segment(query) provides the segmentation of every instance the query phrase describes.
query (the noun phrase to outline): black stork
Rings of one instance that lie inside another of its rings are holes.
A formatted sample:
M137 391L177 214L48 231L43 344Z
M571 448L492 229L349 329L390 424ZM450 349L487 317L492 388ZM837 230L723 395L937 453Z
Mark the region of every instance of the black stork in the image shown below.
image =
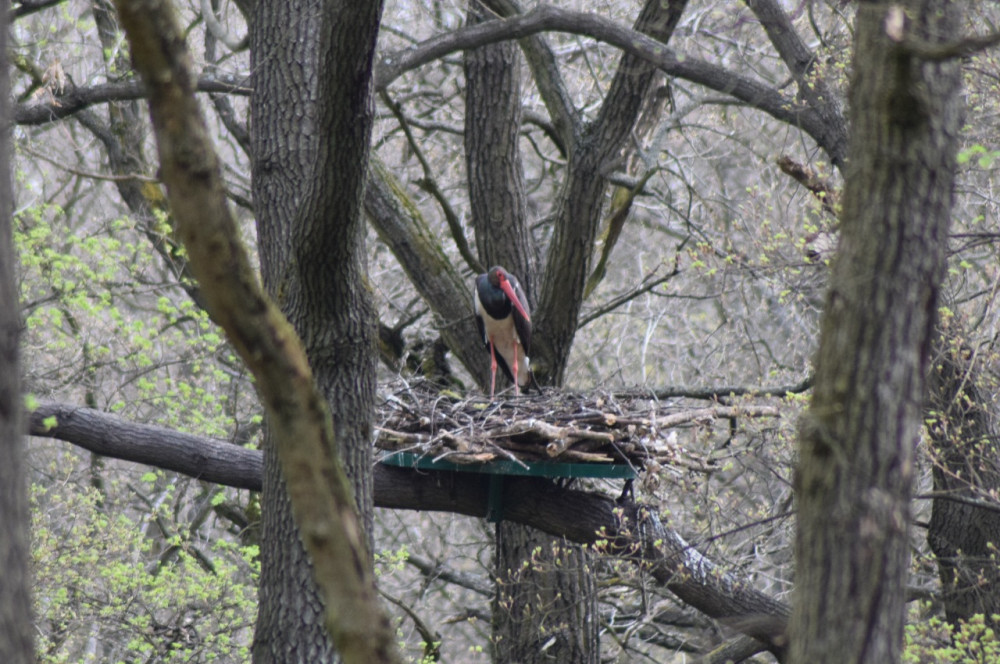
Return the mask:
M491 355L491 400L494 395L496 372L498 364L515 385L515 394L533 384L529 362L531 327L530 316L526 306L527 300L518 280L502 267L494 266L485 274L476 276L474 294L477 326L485 344L489 347Z

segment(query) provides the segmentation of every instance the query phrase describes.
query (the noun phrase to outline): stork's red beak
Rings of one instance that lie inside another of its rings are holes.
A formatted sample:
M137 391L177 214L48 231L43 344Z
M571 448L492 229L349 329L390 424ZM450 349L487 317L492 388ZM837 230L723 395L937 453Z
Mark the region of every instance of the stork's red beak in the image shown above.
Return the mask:
M526 321L530 322L530 317L522 304L516 294L509 282L503 274L499 274L499 284L501 289L502 289L514 306L520 313Z

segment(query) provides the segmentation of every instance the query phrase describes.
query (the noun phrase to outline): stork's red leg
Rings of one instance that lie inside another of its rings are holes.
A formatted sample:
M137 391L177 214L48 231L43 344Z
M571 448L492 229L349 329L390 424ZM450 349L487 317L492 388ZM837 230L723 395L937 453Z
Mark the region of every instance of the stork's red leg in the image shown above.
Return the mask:
M491 401L494 397L495 380L497 368L497 363L495 355L495 346L491 338L489 343L490 347L491 355Z
M515 396L519 396L518 369L518 363L517 350L518 344L514 342L513 347L513 372L515 392Z

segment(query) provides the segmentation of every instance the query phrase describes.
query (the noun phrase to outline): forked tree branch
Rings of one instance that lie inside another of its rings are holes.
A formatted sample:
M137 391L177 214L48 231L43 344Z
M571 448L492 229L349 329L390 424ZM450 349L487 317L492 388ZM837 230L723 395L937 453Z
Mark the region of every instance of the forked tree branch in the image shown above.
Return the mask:
M802 128L833 158L843 153L837 142L840 136L826 125L826 119L813 109L797 107L792 99L765 83L735 73L723 67L677 52L658 41L630 28L598 15L542 5L526 13L510 18L493 20L449 32L429 39L415 46L384 55L378 63L375 78L376 89L383 89L404 73L451 53L509 39L522 39L541 32L555 31L591 37L609 44L651 63L666 73L728 95L785 123Z

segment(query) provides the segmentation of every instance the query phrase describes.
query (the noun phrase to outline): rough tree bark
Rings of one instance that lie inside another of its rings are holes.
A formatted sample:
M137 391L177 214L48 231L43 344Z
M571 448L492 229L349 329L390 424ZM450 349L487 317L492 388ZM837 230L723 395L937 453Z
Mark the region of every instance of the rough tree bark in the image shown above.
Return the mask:
M35 661L30 589L29 520L26 471L24 464L24 445L18 344L21 330L19 296L14 272L15 256L13 242L10 126L11 116L7 42L8 24L6 13L0 20L0 571L0 661L12 664L28 664Z
M945 258L958 130L960 125L960 74L958 64L921 61L898 39L947 40L954 34L954 12L949 2L922 0L897 4L867 3L858 7L850 104L851 139L841 219L841 239L822 320L813 399L800 428L800 463L795 485L799 504L790 662L898 662L901 652L909 552L907 541L915 444L921 420L927 361Z
M346 662L397 662L393 629L377 600L369 545L335 445L334 429L324 401L317 390L302 345L289 324L259 286L238 237L237 226L227 206L221 171L194 93L189 57L175 16L163 0L120 0L117 7L129 38L133 63L150 90L150 109L160 157L161 170L179 236L183 240L194 273L202 286L206 307L253 374L272 429L273 445L287 483L288 498L326 608L322 622ZM277 652L270 641L260 661L322 661L307 649L315 643L282 642L286 649ZM320 33L332 37L339 7L325 6L319 14ZM331 41L320 39L320 53L332 52ZM293 617L290 626L303 622L302 614ZM360 205L360 187L355 197Z
M983 383L983 368L973 360L973 354L962 340L966 338L955 320L941 326L935 340L929 376L928 429L932 442L934 495L927 539L936 557L943 590L942 595L946 616L953 624L978 613L991 620L991 616L1000 614L1000 573L995 563L995 544L1000 542L1000 516L992 506L980 502L1000 489L1000 468L997 463L996 424ZM800 95L824 120L827 130L813 135L836 166L843 170L846 155L847 131L835 93L811 72L816 59L796 34L788 16L774 0L747 0L747 4L761 22L773 44L799 84ZM993 620L994 630L1000 626Z
M517 276L528 297L530 307L534 307L535 263L532 250L533 246L528 230L527 208L519 139L521 128L521 65L517 43L500 42L464 52L464 70L466 82L464 148L470 199L471 222L474 229L478 254L486 267L496 264L503 266ZM467 25L475 25L494 16L479 1L471 0L467 14Z
M928 427L932 443L934 496L927 540L937 559L946 617L953 625L980 613L995 630L999 627L997 618L1000 614L1000 568L997 563L997 547L1000 543L1000 515L992 502L1000 490L1000 453L996 423L986 385L982 385L983 375L971 349L958 341L963 336L950 329L936 337L930 376ZM981 505L984 500L992 503L993 509Z
M370 165L370 175L365 194L365 211L380 239L388 246L431 311L441 320L448 322L438 328L442 339L474 376L487 377L489 370L489 355L484 353L472 313L471 282L461 274L459 269L445 254L440 241L418 209L407 196L402 185L382 163L374 158Z
M371 418L374 396L374 302L366 286L361 211L372 121L371 67L382 2L365 3L362 10L352 3L306 0L294 3L257 2L250 30L254 92L251 97L253 190L263 277L266 285L303 340L317 383L331 408L338 450L353 484L363 524L370 538L373 509L371 479ZM316 662L330 660L334 653L317 617L322 611L288 507L274 453L267 453L265 467L261 602L254 647L254 662L289 661ZM317 16L329 17L328 24L315 20Z

